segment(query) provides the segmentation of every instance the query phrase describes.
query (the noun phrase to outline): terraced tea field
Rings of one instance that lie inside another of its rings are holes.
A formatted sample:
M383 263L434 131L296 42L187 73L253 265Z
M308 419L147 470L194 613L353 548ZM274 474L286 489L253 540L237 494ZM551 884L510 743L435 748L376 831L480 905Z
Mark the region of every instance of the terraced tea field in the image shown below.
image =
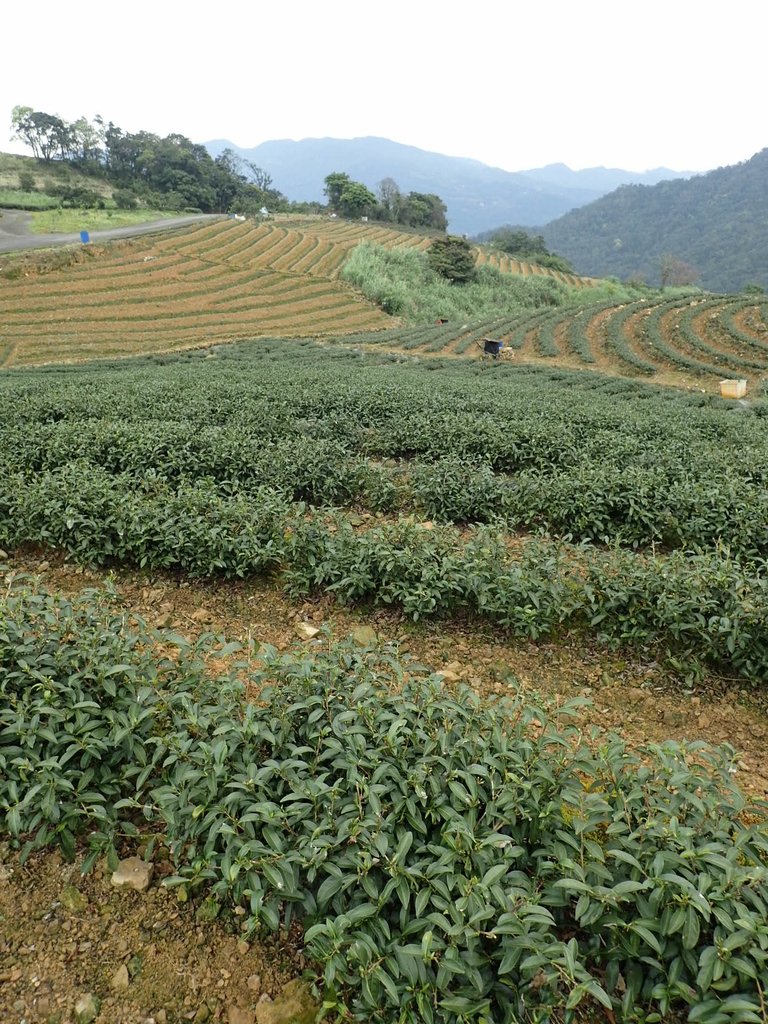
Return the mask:
M364 235L381 244L426 246L428 238L350 224L314 225L311 231L291 226L247 223L225 218L199 227L106 246L75 251L76 262L53 272L4 281L0 301L0 365L13 366L167 351L260 336L303 336L375 330L391 325L392 320L337 278L346 254Z
M529 276L533 274L543 274L570 286L586 285L594 283L593 279L519 260L503 252L492 250L479 246L476 250L476 266L492 265L502 272Z
M0 297L0 365L5 367L169 351L264 336L315 337L379 331L397 323L339 279L339 271L350 250L363 240L388 247L427 248L430 238L377 225L318 219L257 223L224 218L201 226L118 243L71 250L63 266L42 274L6 272ZM533 272L535 267L504 265L509 272Z
M548 364L577 369L592 369L622 377L643 377L655 383L694 387L710 392L718 392L720 379L746 379L748 394L762 393L768 374L768 304L753 297L691 294L680 297L656 296L629 304L598 303L578 308L572 306L526 312L517 316L477 320L464 325L446 324L396 328L368 337L361 335L354 338L357 344L384 346L407 354L478 357L484 336L504 339L503 358L521 363Z
M589 280L520 262L488 249L477 248L477 265L493 265L504 273L528 276L538 272L584 292L584 305L541 308L516 315L409 327L384 313L340 279L340 270L351 249L364 240L388 247L428 248L430 238L380 225L314 218L257 223L224 218L195 227L107 245L75 248L58 269L15 276L6 268L0 296L0 366L8 367L175 351L259 337L319 338L364 348L375 346L403 354L477 359L484 336L503 338L505 360L591 369L619 376L642 376L653 382L718 391L720 378L746 379L748 395L760 394L768 371L768 305L758 297L710 295L696 291L653 294L631 303L589 302Z
M768 657L768 403L758 398L740 409L716 396L652 386L666 372L690 373L707 388L729 363L760 379L765 307L753 299L691 295L415 328L336 327L320 339L299 338L288 313L280 337L211 346L218 320L268 282L316 285L315 325L341 292L380 325L393 322L338 286L329 235L347 230L222 223L86 256L70 268L18 282L40 328L77 290L99 353L140 351L130 325L189 352L39 368L17 365L32 347L8 350L17 366L0 374L0 955L0 1020L75 1020L86 991L99 1021L309 1022L316 1010L278 1014L307 970L317 999L351 1024L487 1024L528 1020L657 1021L731 1024L764 1019L766 977ZM151 860L155 881L146 893L116 894L110 880L120 858ZM480 365L475 344L486 333L506 338L513 360ZM113 293L121 330L96 338Z

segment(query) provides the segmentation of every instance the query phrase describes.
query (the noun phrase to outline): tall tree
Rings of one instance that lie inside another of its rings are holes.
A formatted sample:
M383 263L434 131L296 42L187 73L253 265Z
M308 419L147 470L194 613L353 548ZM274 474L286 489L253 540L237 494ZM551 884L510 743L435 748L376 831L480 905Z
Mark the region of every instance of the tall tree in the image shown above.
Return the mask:
M490 239L491 243L510 255L514 255L523 257L548 253L543 237L539 235L534 236L522 229L505 226L496 231Z
M663 253L659 259L660 287L663 289L670 286L683 286L695 284L700 275L694 266L668 253Z
M31 147L35 157L50 162L56 154L65 156L69 148L70 137L67 125L60 117L39 111L34 111L31 107L17 106L13 108L11 121L13 133L12 138L23 142Z
M325 185L324 192L328 200L328 205L332 210L337 211L340 209L340 204L341 196L347 186L351 183L351 179L348 174L341 172L333 172L325 177L324 181Z
M338 201L338 205L341 212L345 217L354 218L369 215L376 204L376 196L362 183L350 181L343 190Z
M81 117L69 125L71 141L71 149L70 158L80 163L87 164L96 164L100 162L103 156L103 149L105 141L105 130L103 121L98 115L91 124L86 117Z
M246 161L245 164L249 177L250 182L259 190L266 193L273 191L273 179L269 173L251 161Z
M381 219L393 222L399 222L404 203L404 198L395 180L390 177L386 177L379 183L377 191L378 200L381 211Z
M470 281L475 275L475 256L469 243L466 239L456 236L447 236L446 238L433 241L426 252L429 263L433 270L454 283L464 283Z
M434 194L427 194L416 192L410 192L406 198L399 221L415 227L425 227L440 231L445 231L447 227L447 209L440 197Z

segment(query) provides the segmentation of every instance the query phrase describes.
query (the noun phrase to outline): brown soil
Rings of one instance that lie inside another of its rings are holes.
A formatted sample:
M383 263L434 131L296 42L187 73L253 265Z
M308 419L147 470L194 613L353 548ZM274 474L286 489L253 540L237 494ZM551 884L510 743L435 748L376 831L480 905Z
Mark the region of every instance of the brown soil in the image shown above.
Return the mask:
M225 220L182 234L119 242L79 250L76 256L53 252L49 257L32 256L14 265L12 279L5 282L0 308L7 322L5 332L0 326L0 348L5 349L4 366L34 365L52 360L71 362L92 358L107 344L112 355L127 356L150 350L148 333L162 332L159 348L170 350L278 334L289 325L291 337L312 336L327 329L335 334L391 327L393 320L332 274L322 277L317 266L311 275L290 273L293 262L302 260L305 236L294 230L261 226L255 228ZM264 232L269 245L263 253L248 241ZM184 257L182 261L166 266L168 252ZM200 266L209 266L211 279L200 281ZM231 262L225 254L233 245L238 248ZM277 284L282 291L278 301L272 289ZM273 259L283 268L281 273L272 268ZM351 243L340 247L343 255ZM135 273L138 261L143 273Z
M247 944L234 917L202 924L192 903L178 903L173 892L156 883L169 866L156 856L157 878L145 894L114 889L104 864L86 878L55 854L40 855L21 868L15 855L0 846L0 1020L31 1024L75 1024L74 1004L84 993L96 993L102 1001L97 1024L172 1024L186 1020L255 1024L292 1020L292 989L280 1000L285 985L305 967L296 936L279 936L267 945ZM751 797L768 798L768 765L763 754L768 732L768 699L741 687L738 681L711 676L692 692L657 663L571 642L534 644L511 641L489 628L463 622L414 624L390 610L364 614L339 606L326 597L295 605L270 581L191 582L181 576L120 571L110 577L125 602L151 626L170 629L191 639L204 630L235 639L254 638L284 650L302 645L302 625L325 626L336 640L352 635L365 626L374 628L378 641L396 643L400 652L486 694L517 690L558 705L575 696L591 700L578 717L586 737L591 726L623 735L631 745L698 738L735 747L737 780ZM37 553L12 557L11 569L40 574L47 589L68 593L103 583L105 574Z
M238 917L205 923L198 919L203 906L177 902L175 890L154 884L144 893L115 888L104 864L82 877L76 864L64 863L58 853L34 857L21 867L15 857L3 859L0 847L0 1019L6 1024L75 1024L77 1002L90 994L98 999L97 1024L171 1024L183 1021L228 1021L232 1024L273 1024L290 1019L279 1014L295 990L291 983L305 967L296 942L286 935L265 943L250 943L238 929Z

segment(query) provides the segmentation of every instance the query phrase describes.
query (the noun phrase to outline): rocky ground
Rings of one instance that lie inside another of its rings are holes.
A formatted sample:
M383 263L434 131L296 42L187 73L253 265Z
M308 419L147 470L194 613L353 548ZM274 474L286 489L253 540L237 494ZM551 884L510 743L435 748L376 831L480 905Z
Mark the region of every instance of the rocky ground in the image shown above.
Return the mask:
M5 1024L174 1024L184 1021L225 1021L229 1024L285 1024L296 1019L306 1024L315 1017L306 987L298 979L305 964L294 939L284 935L267 944L249 942L238 930L238 919L212 920L207 904L179 904L175 891L159 884L165 865L157 863L146 891L114 884L114 875L102 864L86 877L55 853L35 857L22 866L7 851L0 867L0 1019Z
M236 1024L286 1024L312 1020L314 1014L301 973L306 969L298 935L278 935L265 944L247 942L236 916L213 918L205 904L178 901L176 892L160 884L171 866L155 853L153 875L144 891L114 885L112 872L103 863L86 877L54 853L31 858L23 867L9 848L0 846L0 1021L5 1024L174 1024L184 1021ZM768 797L768 766L764 754L768 730L767 698L727 678L710 677L694 688L685 686L655 661L611 653L576 642L553 644L511 643L502 635L468 622L413 624L389 610L363 614L336 606L328 597L294 605L270 582L194 583L173 575L120 572L111 577L126 604L154 627L170 628L191 638L205 630L234 639L254 638L284 649L310 642L315 630L326 626L336 639L354 635L359 642L396 642L399 651L484 693L522 689L533 698L559 703L577 696L590 700L579 716L586 736L592 726L622 734L631 744L690 738L730 744L736 751L735 774L743 789L755 797ZM70 593L103 582L105 575L37 554L10 558L12 569L41 574L47 588Z

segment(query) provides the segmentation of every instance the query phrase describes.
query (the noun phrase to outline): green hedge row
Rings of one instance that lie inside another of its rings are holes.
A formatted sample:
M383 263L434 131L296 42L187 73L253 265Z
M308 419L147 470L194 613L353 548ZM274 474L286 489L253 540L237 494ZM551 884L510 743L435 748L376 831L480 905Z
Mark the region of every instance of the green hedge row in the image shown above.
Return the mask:
M375 512L397 510L448 523L498 522L508 529L542 530L580 542L614 543L640 548L706 550L723 543L743 558L768 557L768 489L765 478L767 461L758 468L719 459L705 474L677 450L655 460L652 448L638 461L633 448L614 440L612 454L598 459L590 443L576 458L566 459L562 443L556 457L556 437L542 433L528 448L537 453L538 465L523 452L523 442L518 437L517 470L502 473L477 453L440 454L441 440L430 439L429 448L402 462L366 457L345 438L292 436L283 432L260 436L212 426L194 430L182 423L63 422L9 426L0 432L2 451L0 462L6 473L59 471L76 462L81 473L133 474L140 480L150 470L169 482L214 479L227 494L268 486L299 502L361 507ZM411 423L407 445L419 446ZM402 453L405 440L390 445Z
M31 478L11 474L0 482L0 546L12 550L30 542L63 551L85 563L180 569L193 576L242 577L254 573L277 572L293 595L329 590L344 602L390 603L414 619L437 615L472 614L490 620L517 637L553 637L567 630L587 631L605 642L668 653L681 670L694 672L707 665L760 684L768 677L768 575L765 564L743 564L725 549L699 555L646 556L616 549L602 550L534 538L512 549L498 529L484 527L462 532L453 527L432 527L407 518L359 526L339 511L313 510L268 489L225 495L211 483L182 484L173 489L150 471L143 479L123 478L75 465Z
M768 843L765 808L748 806L729 776L730 754L699 744L656 746L632 753L615 737L604 736L594 752L582 745L568 706L554 715L514 698L486 702L467 690L449 690L425 670L398 660L394 651L322 643L314 652L279 654L272 648L245 651L228 675L209 679L204 665L213 652L220 660L237 652L209 635L193 646L128 621L108 590L65 600L7 575L0 605L0 831L29 850L59 842L69 856L86 848L84 867L149 837L169 848L177 873L166 881L218 906L242 906L249 928L274 930L298 918L305 928L306 951L326 1004L349 1020L395 1024L406 1019L435 1024L507 1024L596 1014L598 1003L626 1022L678 1019L719 1024L763 1021L768 957ZM158 640L176 653L154 660ZM246 705L245 687L261 696Z

